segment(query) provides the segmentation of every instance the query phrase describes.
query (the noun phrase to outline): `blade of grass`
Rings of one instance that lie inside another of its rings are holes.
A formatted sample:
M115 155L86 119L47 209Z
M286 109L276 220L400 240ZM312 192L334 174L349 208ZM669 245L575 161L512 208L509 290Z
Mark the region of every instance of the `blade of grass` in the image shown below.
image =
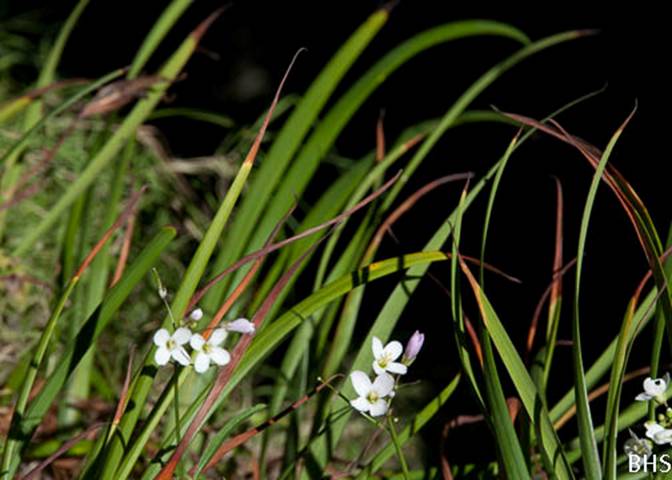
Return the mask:
M522 360L518 354L509 337L491 305L464 261L460 258L460 266L470 285L479 307L484 324L514 384L527 413L534 424L539 426L542 436L538 440L548 459L550 459L555 469L554 473L559 478L573 478L573 475L549 417L542 399Z
M231 231L226 240L215 261L213 269L217 271L232 263L243 254L250 235L255 228L258 219L280 179L287 173L287 166L313 125L323 107L344 75L388 19L389 11L385 7L372 15L360 26L342 46L313 82L281 130L268 153L264 163L254 177L244 201L241 205L239 214L232 224ZM215 288L204 301L205 310L211 310L220 303L228 286L225 282ZM270 231L255 230L260 232L262 241ZM257 246L253 245L247 251L258 248L261 242ZM289 197L294 199L294 191ZM282 212L288 210L284 205ZM277 222L278 216L272 224Z
M296 152L310 125L344 73L360 52L386 20L388 13L385 9L377 13L343 46L307 92L303 102L287 123L272 148L264 165L260 170L241 209L241 218L233 228L230 242L225 243L215 264L217 270L241 255L244 249L254 249L258 247L287 206L287 201L304 190L323 155L329 149L352 116L370 95L390 74L417 54L433 46L459 38L475 35L491 35L508 37L523 42L527 39L521 32L506 25L493 22L468 21L445 25L417 35L394 49L369 70L337 103L329 112L310 137L288 171L289 162ZM208 301L208 305L215 304L227 288L223 283ZM274 202L269 204L269 200L280 180L281 173L283 181L274 196ZM332 77L327 88L324 84L323 75ZM292 136L291 144L284 138L290 131ZM340 65L338 73L334 72L334 65ZM312 109L309 118L303 111ZM319 104L313 100L314 95L320 98ZM262 215L268 204L268 210ZM261 218L259 223L253 220Z

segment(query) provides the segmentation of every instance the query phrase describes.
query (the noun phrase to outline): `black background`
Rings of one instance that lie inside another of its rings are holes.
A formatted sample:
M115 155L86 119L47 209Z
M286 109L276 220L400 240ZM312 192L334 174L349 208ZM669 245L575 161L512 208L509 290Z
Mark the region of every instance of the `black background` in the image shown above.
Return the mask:
M527 60L504 75L475 102L474 108L497 108L540 118L571 100L607 85L606 92L558 118L565 128L602 148L638 100L638 109L611 159L646 202L663 238L670 222L667 166L669 155L669 77L663 73L669 62L669 29L665 28L663 12L638 7L616 11L598 5L537 2L532 6L516 2L454 2L401 0L392 13L391 18L345 78L342 85L348 86L389 49L416 33L445 22L469 18L486 18L513 24L534 39L571 29L599 29L599 34L557 46ZM202 107L225 113L241 123L253 122L263 111L295 50L308 47L292 72L286 91L302 93L339 46L382 3L378 1L302 2L240 1L233 4L205 37L201 45L212 54L197 54L187 66L188 78L174 86L175 105ZM579 154L557 141L538 135L516 154L505 172L490 231L487 261L524 281L521 286L488 276L487 291L516 344L522 347L534 307L549 281L552 262L555 207L554 174L562 181L565 195L565 260L574 257L581 214L593 170ZM381 109L385 110L386 137L392 141L401 130L417 122L442 115L462 91L485 70L514 51L517 45L506 39L490 37L461 40L421 54L391 76L365 104L338 139L337 152L355 159L374 148L374 125ZM647 268L631 226L611 192L603 186L599 191L586 252L581 308L587 366L617 332L628 300ZM167 1L122 1L92 2L74 33L63 60L61 75L95 77L130 62L137 47ZM482 174L500 157L516 130L510 126L466 126L445 135L406 190L408 194L438 176L467 170ZM448 299L429 284L414 299L398 331L402 337L418 328L428 332L427 349L414 369L416 378L432 379L436 388L457 370L457 358L450 352L451 337ZM401 245L387 240L380 257L418 250L456 203L460 187L453 185L434 191L394 228ZM210 155L221 140L221 129L170 121L158 123L174 154L185 155ZM221 2L195 1L150 64L150 71L177 46L185 34ZM467 254L478 255L484 205L478 202L467 216L462 249ZM5 14L43 7L46 26L67 15L69 3L14 2L5 8ZM571 385L570 351L560 348L551 395L562 392ZM370 289L363 315L373 319L391 283ZM445 418L461 413L476 413L468 394L453 403ZM630 367L647 364L649 331L638 345ZM565 284L567 295L561 338L567 338L573 273ZM434 275L447 281L448 268L435 267ZM317 181L329 181L334 171L323 169Z

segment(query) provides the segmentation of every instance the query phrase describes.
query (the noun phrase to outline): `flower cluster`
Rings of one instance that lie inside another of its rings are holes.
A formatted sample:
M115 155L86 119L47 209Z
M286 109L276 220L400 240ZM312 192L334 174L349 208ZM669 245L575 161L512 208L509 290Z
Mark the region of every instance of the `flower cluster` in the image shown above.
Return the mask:
M245 334L252 334L255 330L254 324L246 319L242 318L226 323L223 327L214 329L208 339L199 333L193 333L188 327L180 327L171 333L163 327L154 333L153 341L157 348L154 357L156 363L161 366L166 365L171 359L184 367L192 364L192 356L194 369L198 373L204 373L209 367L211 363L221 366L228 364L231 358L229 352L221 346L227 338L229 332L235 332ZM190 315L191 320L199 320L203 315L201 309L196 309ZM193 352L190 356L185 347L188 343Z
M644 426L646 430L645 434L647 438L638 438L634 432L630 431L631 438L626 441L624 448L626 455L635 456L643 460L647 458L652 454L653 448L653 443L659 445L668 444L672 444L672 408L668 407L666 397L666 392L670 383L670 376L668 372L663 378L652 378L648 377L644 380L643 385L644 392L637 395L635 399L639 401L652 401L659 406L665 407L665 412L657 414L656 421L653 420L645 422Z
M376 376L373 383L365 372L356 370L349 375L354 389L358 397L349 402L355 409L363 413L367 413L373 417L384 415L388 410L391 399L394 395L399 376L406 374L409 366L413 363L424 343L424 335L417 330L409 340L404 351L399 341L391 341L385 346L380 339L374 336L372 342L373 361L372 366ZM401 361L397 361L401 355Z

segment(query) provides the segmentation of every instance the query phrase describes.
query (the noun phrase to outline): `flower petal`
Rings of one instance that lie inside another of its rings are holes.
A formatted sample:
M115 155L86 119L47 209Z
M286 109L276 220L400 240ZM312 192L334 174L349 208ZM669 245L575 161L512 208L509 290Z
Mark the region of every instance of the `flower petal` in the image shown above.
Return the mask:
M189 342L192 348L193 349L197 351L201 351L206 342L204 338L199 333L192 335Z
M251 334L255 332L255 324L244 318L240 318L228 323L226 326L227 330L244 334Z
M654 434L654 439L652 440L658 444L663 444L672 443L672 430L670 429L663 429L663 430Z
M194 368L197 373L203 373L209 368L210 360L209 356L203 352L199 352L196 356L194 364Z
M635 400L640 401L648 401L652 399L653 398L652 396L647 394L648 393L639 393L635 398Z
M394 387L394 381L393 377L385 373L377 376L373 382L372 389L376 391L380 397L384 397L388 395L392 391Z
M191 330L185 327L179 327L173 334L172 338L178 345L182 345L188 343L192 335Z
M374 417L379 416L380 416L386 413L388 408L387 404L384 400L380 399L370 406L369 411L370 411L370 415Z
M226 329L222 328L216 328L212 333L212 334L209 339L209 344L215 346L221 345L227 337L227 333Z
M401 363L397 362L393 362L387 365L387 371L391 372L392 373L403 375L407 373L407 366Z
M161 366L166 365L170 359L171 355L170 351L167 348L163 347L159 347L156 351L154 357L156 363Z
M229 352L222 348L221 347L213 346L209 354L211 360L215 363L221 366L225 365L229 363L231 358Z
M664 380L657 378L655 379L648 377L643 382L644 391L651 396L655 396L661 393L665 393L666 386Z
M154 344L160 347L165 345L170 338L170 334L166 329L162 328L155 332L153 339Z
M384 351L383 345L381 341L378 337L374 336L372 340L372 349L374 357L377 359L383 355L383 349Z
M358 398L351 400L350 403L355 409L361 412L365 412L369 410L370 406L370 403L363 397L358 397Z
M371 389L372 385L370 380L367 374L361 371L356 370L351 373L350 377L353 387L357 394L361 397L366 397L369 393Z
M401 355L403 351L403 347L401 343L397 341L393 341L389 343L384 347L384 353L389 360L393 361L397 359Z
M183 366L187 366L190 365L191 361L190 357L186 351L183 347L177 347L171 351L171 355L174 360Z

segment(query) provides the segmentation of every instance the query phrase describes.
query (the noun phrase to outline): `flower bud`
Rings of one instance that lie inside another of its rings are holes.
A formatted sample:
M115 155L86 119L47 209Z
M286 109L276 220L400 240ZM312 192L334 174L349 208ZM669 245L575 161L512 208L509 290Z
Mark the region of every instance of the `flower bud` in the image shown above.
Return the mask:
M403 358L403 363L408 365L414 361L421 349L423 345L424 341L424 334L416 330L411 337L408 342L406 346Z
M191 312L189 316L191 320L195 321L199 321L203 316L203 312L199 307Z
M255 332L255 325L247 319L243 318L238 319L233 321L226 324L225 327L228 331L236 332L244 334L251 334Z

